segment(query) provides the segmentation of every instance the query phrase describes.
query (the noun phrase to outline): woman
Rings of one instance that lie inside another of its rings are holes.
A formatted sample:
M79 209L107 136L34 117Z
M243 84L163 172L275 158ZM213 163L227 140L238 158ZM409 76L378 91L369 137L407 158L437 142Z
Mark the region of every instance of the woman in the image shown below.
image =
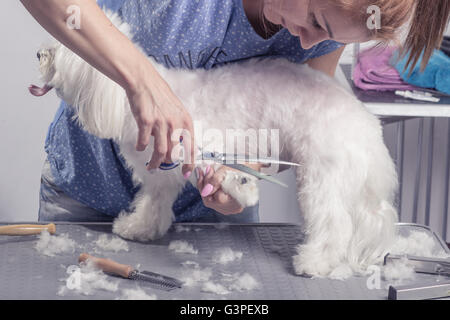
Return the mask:
M427 0L222 0L203 1L183 0L100 0L98 4L118 12L132 27L135 41L139 42L148 55L170 68L211 68L222 64L258 56L284 57L294 62L303 63L333 76L345 43L363 42L373 39L389 40L394 38L396 31L412 17L412 26L406 41L406 49L410 51L411 61L414 65L424 49L424 62L429 58L433 49L439 45L448 20L450 6L447 0L435 0L431 7ZM136 151L144 151L152 134L155 139L155 150L148 164L148 170L155 170L163 162L169 162L172 146L170 137L175 128L185 128L193 133L192 121L179 100L142 54L136 50L132 43L111 25L97 4L91 0L21 0L27 9L55 37L99 70L122 86L126 92L139 129ZM63 102L49 130L46 145L48 157L42 177L40 220L109 220L127 207L136 191L114 143L93 137L82 131L71 119L70 111ZM258 220L254 210L243 213L237 202L218 188L223 172L211 170L199 173L198 186L200 195L189 185L173 207L178 221L204 221L225 220L225 216L234 221L249 222ZM67 10L72 4L80 8L80 28L73 30L66 26ZM366 11L370 5L376 5L381 15L381 26L373 27L372 15ZM188 178L192 173L192 165L184 165L183 174Z

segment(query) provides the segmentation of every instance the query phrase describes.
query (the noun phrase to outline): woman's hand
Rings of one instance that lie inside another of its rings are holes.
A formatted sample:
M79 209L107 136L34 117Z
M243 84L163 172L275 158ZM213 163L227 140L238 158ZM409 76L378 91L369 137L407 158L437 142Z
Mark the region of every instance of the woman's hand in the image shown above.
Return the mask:
M196 168L198 175L197 187L201 194L203 202L205 206L225 215L237 214L242 212L244 208L233 198L221 189L221 183L224 179L227 170L233 170L233 169L223 166L216 171L208 165L204 173L200 168Z
M179 159L172 159L172 149L179 141L181 130L175 131L178 129L183 129L183 146L185 149L185 154L190 154L191 162L183 166L183 175L188 178L193 169L194 151L193 145L194 135L192 120L189 114L164 79L163 80L151 65L147 72L143 72L142 77L136 77L139 81L127 90L127 95L130 103L130 107L136 121L139 130L136 148L139 151L143 151L149 143L151 134L155 137L153 154L147 166L148 170L158 168L162 162L173 162Z

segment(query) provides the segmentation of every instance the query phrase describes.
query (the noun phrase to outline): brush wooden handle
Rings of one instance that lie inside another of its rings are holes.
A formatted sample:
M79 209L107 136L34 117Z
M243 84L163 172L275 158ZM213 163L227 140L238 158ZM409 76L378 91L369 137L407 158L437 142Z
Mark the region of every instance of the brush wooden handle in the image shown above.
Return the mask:
M130 273L135 269L128 265L121 264L116 262L109 259L95 257L90 255L86 253L82 253L79 257L79 263L84 262L88 260L93 261L94 265L103 271L126 278L129 278Z
M32 224L28 224L12 225L0 226L0 235L33 235L40 234L42 231L47 230L50 234L54 234L56 230L55 224L51 223L46 225Z

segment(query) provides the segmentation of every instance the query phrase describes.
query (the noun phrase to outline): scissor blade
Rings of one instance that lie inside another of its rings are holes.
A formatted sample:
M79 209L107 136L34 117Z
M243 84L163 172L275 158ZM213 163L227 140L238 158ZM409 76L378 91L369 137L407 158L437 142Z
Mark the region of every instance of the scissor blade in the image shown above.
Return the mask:
M293 166L301 166L301 165L297 163L279 160L275 159L267 158L259 158L249 157L244 155L224 154L222 160L227 163L243 162L256 163L275 164L279 164Z
M262 179L268 181L272 183L277 184L286 188L289 186L280 181L270 176L261 173L251 168L241 164L229 164L223 163L223 165L227 166L234 169L241 171L254 176L260 179Z
M204 151L199 155L197 156L197 160L210 160L224 164L235 164L245 162L251 163L278 164L293 166L302 166L297 163L268 158L249 157L248 155L240 154L226 154L215 152Z

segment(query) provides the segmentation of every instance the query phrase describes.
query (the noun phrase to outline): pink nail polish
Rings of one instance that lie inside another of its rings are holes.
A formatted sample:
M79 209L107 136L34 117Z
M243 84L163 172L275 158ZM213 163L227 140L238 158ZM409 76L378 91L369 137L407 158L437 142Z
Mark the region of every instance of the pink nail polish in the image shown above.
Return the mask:
M208 174L211 168L211 167L209 164L205 169L205 176Z
M193 172L189 171L185 173L184 176L185 179L188 179L192 173Z
M214 187L212 186L214 185L208 184L203 188L203 189L201 193L201 196L204 197L208 196L212 191Z

